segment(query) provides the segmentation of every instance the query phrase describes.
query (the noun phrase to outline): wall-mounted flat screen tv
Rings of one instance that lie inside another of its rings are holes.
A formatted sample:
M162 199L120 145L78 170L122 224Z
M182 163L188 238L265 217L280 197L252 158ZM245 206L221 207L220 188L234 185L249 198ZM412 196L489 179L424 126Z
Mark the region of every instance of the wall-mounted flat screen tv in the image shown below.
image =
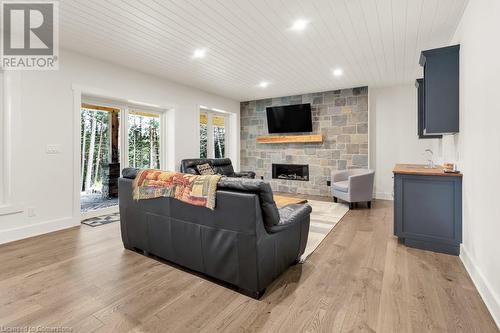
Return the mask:
M312 127L311 104L296 104L298 105L293 105L269 107L266 108L268 131L270 133L284 133L307 132L312 132Z

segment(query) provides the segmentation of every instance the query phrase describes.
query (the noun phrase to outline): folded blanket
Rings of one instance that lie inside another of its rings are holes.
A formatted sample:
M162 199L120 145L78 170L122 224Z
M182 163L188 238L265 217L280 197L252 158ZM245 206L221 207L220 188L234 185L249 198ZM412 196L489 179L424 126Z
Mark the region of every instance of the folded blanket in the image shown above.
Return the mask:
M222 176L218 175L196 175L152 169L145 169L138 172L133 185L133 198L136 200L149 199L163 197L171 197L190 204L198 206L203 206L213 210L215 207L215 203L217 184Z

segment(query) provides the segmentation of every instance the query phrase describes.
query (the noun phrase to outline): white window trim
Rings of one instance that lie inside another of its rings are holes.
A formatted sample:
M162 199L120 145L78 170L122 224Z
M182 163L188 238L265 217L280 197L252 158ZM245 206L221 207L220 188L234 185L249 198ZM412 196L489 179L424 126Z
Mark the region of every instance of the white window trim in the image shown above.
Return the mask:
M5 111L4 94L5 87L4 80L4 75L3 70L0 74L0 135L0 207L5 204L6 195L5 190L5 162L6 164L5 152L6 132L4 126L4 115Z
M160 169L165 170L169 167L167 167L168 159L168 144L167 139L168 135L167 130L168 130L167 125L168 127L167 120L167 115L168 111L167 110L163 110L160 114L160 134L159 132L160 140Z
M213 113L209 111L206 111L207 117L207 158L215 158L214 144L213 121Z
M12 121L13 109L19 108L20 99L18 95L20 91L19 85L20 83L20 74L16 72L6 72L0 71L0 160L0 216L20 213L24 211L23 205L19 203L16 204L12 202L12 179L11 175L12 153Z
M231 157L231 140L229 140L230 136L229 134L231 130L230 114L224 111L217 111L201 106L200 105L199 111L199 115L197 119L198 128L200 127L200 117L201 113L207 113L207 158L215 158L214 143L213 128L213 124L212 120L214 115L224 118L225 136L225 151L224 158ZM200 139L199 133L200 131L198 130L198 144L200 144ZM200 151L200 149L197 150Z

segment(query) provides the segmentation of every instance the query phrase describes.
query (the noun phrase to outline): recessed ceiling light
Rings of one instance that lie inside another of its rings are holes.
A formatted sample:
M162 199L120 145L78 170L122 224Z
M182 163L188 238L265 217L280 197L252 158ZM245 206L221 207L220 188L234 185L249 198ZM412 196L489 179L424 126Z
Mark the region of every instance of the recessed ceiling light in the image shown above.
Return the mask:
M343 75L343 70L341 68L337 68L333 70L333 74L335 77L339 77Z
M306 28L309 23L309 21L304 19L299 19L295 20L290 28L290 30L297 31L302 31Z
M194 51L192 57L194 59L204 58L206 55L207 50L204 48L199 48Z
M257 85L261 88L267 88L269 86L269 82L265 81L262 81Z

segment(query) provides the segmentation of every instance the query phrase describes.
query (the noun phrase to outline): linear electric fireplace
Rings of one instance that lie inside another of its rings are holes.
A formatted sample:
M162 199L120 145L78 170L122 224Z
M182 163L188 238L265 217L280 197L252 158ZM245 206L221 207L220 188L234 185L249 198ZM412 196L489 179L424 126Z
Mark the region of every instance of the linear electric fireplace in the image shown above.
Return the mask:
M307 181L309 180L309 169L308 165L290 164L272 164L272 178L279 179Z

